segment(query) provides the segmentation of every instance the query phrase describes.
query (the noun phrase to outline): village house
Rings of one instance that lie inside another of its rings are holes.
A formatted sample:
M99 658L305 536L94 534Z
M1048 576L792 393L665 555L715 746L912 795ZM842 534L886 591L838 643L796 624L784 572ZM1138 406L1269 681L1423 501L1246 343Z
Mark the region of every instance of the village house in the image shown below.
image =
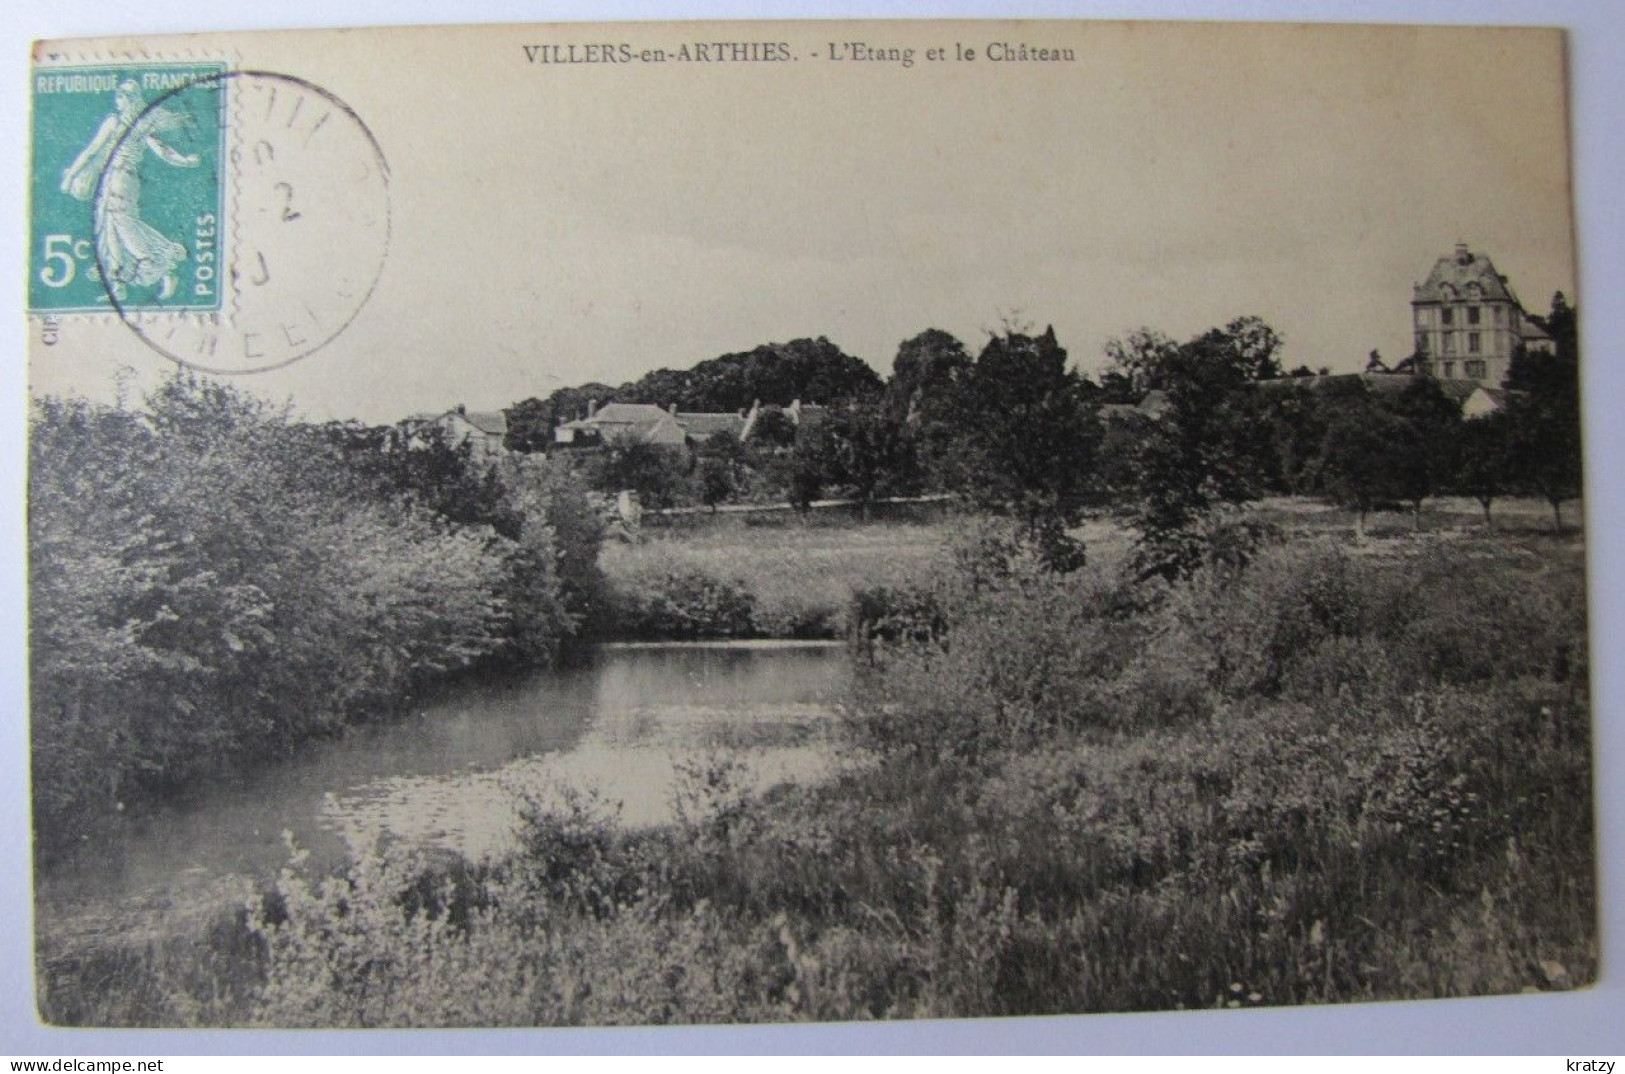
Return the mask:
M1160 389L1151 389L1145 393L1138 403L1131 404L1117 403L1104 404L1100 406L1100 417L1107 422L1127 420L1132 417L1146 418L1155 421L1162 419L1170 410L1173 405L1166 392Z
M430 430L439 430L447 444L454 447L468 443L475 458L484 461L504 454L507 423L504 411L468 411L462 404L443 412L427 412L411 415L401 423L410 438L419 438L428 434Z
M764 407L758 400L749 408L733 412L700 412L679 410L675 404L665 408L650 404L610 402L602 405L590 400L584 417L557 425L554 430L554 444L572 447L622 446L636 442L676 447L701 444L726 432L742 443L750 438L762 414L770 410L782 410L793 424L814 423L824 417L826 408L814 405L803 405L799 399L784 408Z
M686 434L672 411L650 404L609 402L600 407L595 400L588 402L585 417L558 425L554 430L554 444L576 447L619 446L640 443L680 447L687 442Z

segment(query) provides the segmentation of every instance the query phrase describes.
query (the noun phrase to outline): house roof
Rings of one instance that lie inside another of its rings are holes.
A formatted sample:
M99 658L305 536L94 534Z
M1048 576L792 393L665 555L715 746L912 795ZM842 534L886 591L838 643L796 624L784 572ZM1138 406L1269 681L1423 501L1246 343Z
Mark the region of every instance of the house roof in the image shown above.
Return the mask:
M1101 418L1108 421L1119 420L1126 420L1141 413L1137 405L1122 403L1100 404L1099 411Z
M1520 337L1525 340L1548 340L1552 338L1547 331L1527 317L1520 320Z
M1458 404L1462 403L1478 390L1485 390L1478 381L1468 379L1436 378L1442 392Z
M560 428L595 431L607 440L619 441L633 439L642 441L666 443L680 443L684 438L683 428L672 413L654 404L606 403L590 417L565 423Z
M1152 417L1159 417L1172 409L1173 404L1167 392L1161 389L1151 389L1146 392L1136 407L1138 411Z
M465 411L462 416L472 424L489 435L505 435L507 430L507 422L505 412L501 411L484 412L480 411Z
M414 426L438 423L450 417L460 417L483 433L493 436L505 436L507 429L506 413L502 411L485 412L475 411L468 411L460 407L454 407L447 410L438 412L420 412L409 415L403 423Z
M675 417L688 434L700 438L708 438L724 431L732 433L736 436L742 436L746 423L746 418L738 413L730 412L711 413L703 412L678 412Z
M590 417L568 424L589 427L594 425L611 424L651 425L671 416L669 412L654 404L610 402L603 405Z
M1098 408L1101 418L1108 421L1126 420L1133 416L1155 419L1160 419L1172 409L1173 404L1167 392L1160 389L1151 389L1142 396L1139 402L1134 404L1116 403L1103 404Z
M1454 253L1439 258L1425 281L1414 288L1413 303L1447 302L1469 297L1469 288L1476 285L1483 300L1518 302L1505 277L1499 274L1487 255L1470 251L1465 244L1458 244Z

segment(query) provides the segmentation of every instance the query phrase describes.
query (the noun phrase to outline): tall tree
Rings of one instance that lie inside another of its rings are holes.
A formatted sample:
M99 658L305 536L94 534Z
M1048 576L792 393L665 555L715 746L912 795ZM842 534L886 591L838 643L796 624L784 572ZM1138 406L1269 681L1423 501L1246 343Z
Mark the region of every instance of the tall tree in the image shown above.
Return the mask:
M1139 327L1124 337L1111 337L1104 348L1111 367L1101 380L1109 402L1134 403L1147 391L1164 387L1164 367L1178 353L1178 344L1165 334L1148 327Z
M1339 503L1357 512L1356 531L1358 539L1364 541L1366 519L1371 510L1384 500L1409 499L1417 485L1426 483L1426 465L1420 434L1414 424L1361 396L1352 397L1330 418L1318 461L1321 485Z
M1066 367L1066 355L1051 327L1037 337L1014 332L992 336L965 376L956 411L963 430L958 442L958 480L963 491L978 502L1010 510L1034 533L1047 518L1071 519L1093 491L1095 462L1103 430L1084 381Z
M1577 310L1569 306L1561 291L1556 293L1546 325L1554 341L1556 354L1545 354L1522 351L1514 355L1505 385L1515 393L1509 403L1511 426L1510 466L1518 486L1547 500L1552 509L1556 528L1563 530L1561 503L1582 493L1583 472L1579 385L1580 345L1577 329Z
M930 329L901 343L885 393L885 407L890 417L904 425L932 487L946 488L956 484L952 466L957 457L955 445L964 433L958 404L973 362L962 342L950 334L937 329Z
M912 491L918 473L913 440L905 423L894 418L888 407L876 402L858 402L847 405L836 412L828 423L826 471L832 482L846 486L861 503L866 520L872 503L881 492L898 493Z
M1503 410L1462 422L1457 431L1456 470L1453 486L1456 490L1477 500L1482 508L1486 528L1493 528L1491 507L1494 500L1504 495L1511 489L1513 482L1511 451L1512 441L1512 421L1510 413Z
M713 412L743 410L757 402L786 405L796 400L830 405L879 394L883 381L868 363L847 353L825 337L761 345L747 352L732 353L703 361L686 370L658 369L617 389L617 398L624 401L677 406L684 410Z
M1134 353L1145 383L1165 393L1168 407L1159 419L1145 424L1133 465L1139 490L1132 512L1137 537L1135 559L1143 576L1179 577L1198 567L1204 555L1204 531L1214 509L1252 499L1269 478L1269 461L1274 459L1273 429L1255 384L1261 376L1280 372L1276 360L1281 338L1257 317L1241 317L1170 349L1161 335L1143 331Z
M1437 381L1429 376L1413 376L1399 395L1388 406L1391 412L1412 426L1421 457L1400 470L1405 479L1402 498L1412 504L1414 525L1419 529L1421 524L1421 503L1428 497L1449 486L1458 474L1457 451L1460 443L1458 434L1461 423L1460 405L1444 393Z

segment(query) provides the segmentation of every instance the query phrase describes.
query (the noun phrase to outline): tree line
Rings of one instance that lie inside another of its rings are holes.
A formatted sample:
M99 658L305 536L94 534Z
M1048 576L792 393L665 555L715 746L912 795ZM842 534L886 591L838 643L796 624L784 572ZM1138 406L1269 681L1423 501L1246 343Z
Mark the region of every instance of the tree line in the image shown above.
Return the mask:
M819 383L834 385L822 420L795 425L777 408L766 408L746 443L725 432L697 442L688 453L629 443L575 456L585 480L604 491L637 490L649 506L785 501L802 506L826 494L863 500L925 492L956 492L979 508L1006 513L1060 561L1080 556L1064 535L1086 509L1113 508L1125 515L1139 534L1138 553L1148 574L1175 575L1189 571L1215 542L1212 530L1227 508L1267 494L1323 495L1356 511L1360 530L1371 510L1405 504L1418 516L1426 498L1445 493L1476 497L1489 521L1494 500L1512 494L1544 497L1562 528L1561 503L1580 494L1577 314L1560 293L1543 323L1556 342L1556 354L1516 354L1498 411L1464 420L1461 395L1429 377L1397 373L1383 378L1315 376L1305 367L1282 369L1282 336L1258 316L1241 316L1180 342L1148 327L1108 341L1098 381L1076 371L1051 327L1041 332L1010 326L992 333L976 354L950 333L931 328L901 343L889 378L822 376ZM785 345L805 358L772 394L756 375L766 366L723 358L697 367L691 385L707 383L724 366L745 378L728 390L777 403L808 396L809 373L824 363L848 371L856 361L821 339L814 348ZM555 392L556 406L602 385ZM759 347L751 362L777 350Z

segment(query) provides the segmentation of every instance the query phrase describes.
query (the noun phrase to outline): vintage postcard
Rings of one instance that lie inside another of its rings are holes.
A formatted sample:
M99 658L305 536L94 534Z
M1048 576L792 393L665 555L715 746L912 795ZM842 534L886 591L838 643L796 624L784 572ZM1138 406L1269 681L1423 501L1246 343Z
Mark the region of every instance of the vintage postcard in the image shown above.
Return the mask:
M1032 21L475 26L39 41L32 52L28 240L30 723L37 1013L58 1026L533 1026L872 1020L1270 1007L1578 989L1599 973L1577 315L1563 32L1541 29Z

